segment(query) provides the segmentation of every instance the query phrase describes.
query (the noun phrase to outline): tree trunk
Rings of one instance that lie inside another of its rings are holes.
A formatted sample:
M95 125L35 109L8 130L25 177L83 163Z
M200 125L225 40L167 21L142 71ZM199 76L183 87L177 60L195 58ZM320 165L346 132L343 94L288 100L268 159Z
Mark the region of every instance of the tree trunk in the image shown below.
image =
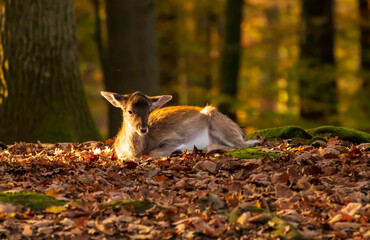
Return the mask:
M178 20L179 16L178 12L179 4L173 1L163 0L159 0L157 3L157 11L158 17L157 17L159 33L158 39L159 49L159 74L160 84L161 90L167 94L172 95L171 104L175 105L179 104L179 85L177 80L178 76L179 44L178 30L179 32L178 24Z
M102 20L99 14L99 13L101 6L101 1L99 0L91 0L92 3L94 8L95 28L95 33L94 33L96 45L97 47L99 59L102 71L103 78L103 82L105 82L106 77L107 73L107 56L106 49L103 42Z
M230 117L235 120L236 117L235 112L235 106L237 98L237 87L239 70L240 62L240 54L241 50L240 43L241 32L240 27L242 20L243 0L228 0L226 7L226 14L225 35L224 42L222 50L221 67L220 81L219 86L220 93L219 104L219 110Z
M358 3L359 8L360 18L360 49L361 47L360 56L360 69L362 72L362 87L360 91L359 99L359 103L362 111L365 115L365 121L370 119L370 105L369 101L370 85L370 24L370 0L359 0L359 5ZM370 130L370 126L367 126L368 130Z
M333 12L334 0L302 0L302 20L304 24L304 31L302 36L300 48L301 50L300 59L301 63L304 68L300 77L300 88L301 114L302 118L311 121L317 121L323 124L336 123L337 107L338 103L336 82L334 74L334 68L335 62L333 50L334 48L334 35Z
M261 84L262 88L260 89L262 94L261 104L261 108L262 112L272 113L276 111L278 90L277 88L278 72L279 52L278 52L281 40L281 36L278 29L280 20L279 9L278 3L275 0L275 4L265 9L265 16L267 21L266 23L268 27L269 31L267 34L269 44L266 48L265 57L265 61L263 73L261 79Z
M157 51L155 0L106 0L107 25L108 31L107 79L106 77L106 90L121 93L130 93L136 91L140 91L151 96L159 93L159 89ZM121 125L122 115L119 109L109 106L109 135L114 136L118 131Z
M0 139L8 143L16 141L34 142L38 140L46 142L63 141L79 141L100 139L100 135L91 117L85 97L80 76L76 42L74 9L72 0L0 0L1 10L0 15L1 25L0 29L1 37L1 56L2 82L6 82L7 90L3 94L4 100L0 108Z

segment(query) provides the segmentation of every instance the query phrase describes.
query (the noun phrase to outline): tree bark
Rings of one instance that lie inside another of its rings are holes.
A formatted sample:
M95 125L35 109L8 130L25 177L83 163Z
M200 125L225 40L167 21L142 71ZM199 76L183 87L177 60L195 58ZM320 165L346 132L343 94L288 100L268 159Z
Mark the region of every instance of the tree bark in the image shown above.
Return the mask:
M260 89L262 94L261 104L261 108L263 112L271 113L276 111L278 90L277 85L278 76L279 72L278 70L279 52L278 52L281 39L278 28L279 23L280 19L279 10L279 6L275 0L275 4L265 9L265 16L267 21L266 23L268 27L269 31L267 37L270 43L266 48L265 57L265 68L260 81L262 88Z
M302 0L302 20L304 24L304 31L302 36L300 48L301 50L300 59L303 70L300 79L300 85L301 117L306 120L313 121L317 121L322 124L335 123L336 119L338 102L337 97L337 88L334 73L334 67L335 63L334 54L334 33L333 14L334 0Z
M370 91L370 0L360 0L358 1L360 20L360 69L362 73L362 88L360 89L359 102L361 109L365 116L364 117L367 121L370 117L370 104L368 99ZM370 126L367 126L368 130L370 130Z
M155 0L106 0L107 25L108 33L107 74L106 83L106 90L121 93L130 93L136 91L140 91L149 95L154 95L159 93L158 67L157 56L156 14L155 13ZM122 114L119 109L109 106L109 135L114 136L118 131L121 125Z
M94 35L97 48L98 51L99 59L102 71L103 78L103 82L105 82L106 77L107 73L107 56L106 49L103 42L102 20L99 14L100 8L101 8L101 4L100 0L91 0L92 3L94 8L95 27L95 31Z
M157 15L158 27L161 31L160 30L158 38L159 58L159 74L160 84L161 90L167 94L172 95L171 104L175 105L179 104L179 85L177 80L178 76L179 44L179 37L178 30L179 32L178 22L179 14L178 12L179 4L173 1L163 0L159 0L157 3Z
M91 117L85 97L80 75L77 54L77 45L75 33L75 21L73 0L1 0L0 26L2 52L1 57L2 81L7 83L6 94L3 93L4 100L0 107L0 139L8 143L16 141L34 142L38 140L46 142L63 141L80 141L100 139L100 135Z
M235 105L237 98L237 90L240 61L240 54L241 50L240 43L241 32L240 28L242 20L243 0L228 0L226 7L226 14L225 35L224 42L222 50L220 79L219 85L220 97L218 106L219 110L230 117L231 117L234 121L236 117L235 112Z

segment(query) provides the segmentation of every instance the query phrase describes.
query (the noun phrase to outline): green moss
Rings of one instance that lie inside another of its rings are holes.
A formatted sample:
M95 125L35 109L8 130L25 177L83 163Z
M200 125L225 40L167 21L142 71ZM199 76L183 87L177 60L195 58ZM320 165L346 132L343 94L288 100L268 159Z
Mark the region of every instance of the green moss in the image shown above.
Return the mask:
M276 215L275 215L271 218L270 222L274 223L274 226L272 226L276 229L271 233L274 235L285 238L286 239L304 239L304 237L298 232L297 228L280 217Z
M276 236L282 237L285 239L304 239L302 235L298 232L297 228L292 225L278 215L252 205L245 204L232 209L234 210L230 213L229 220L230 224L236 224L239 217L245 212L258 213L260 214L265 213L266 216L258 224L268 224L273 227L272 234Z
M307 130L310 134L315 135L320 135L329 134L333 137L338 136L339 139L343 140L347 140L354 143L358 144L359 143L363 143L370 142L370 134L365 132L360 131L342 127L330 126L323 126L319 127Z
M315 141L320 140L326 142L327 142L327 139L325 137L318 135L316 136L315 136L311 139L306 142L307 145L309 145L313 143Z
M288 126L284 127L271 128L259 130L247 136L246 139L251 139L257 136L261 136L268 140L283 139L311 139L306 143L309 144L314 141L319 140L327 141L322 135L328 134L333 137L338 136L339 139L343 140L347 140L356 144L361 143L370 142L370 134L365 132L360 131L342 127L330 126L323 126L311 129L306 130L306 131L299 127L293 126ZM314 136L314 138L311 137Z
M236 150L228 153L226 154L230 155L235 158L242 159L247 159L262 158L266 156L275 158L280 156L279 154L275 153L265 152L260 150L261 147L250 147L252 148L248 148Z
M243 214L241 213L247 212L258 213L262 213L266 212L265 210L252 205L247 204L243 204L243 205L237 207L233 209L234 210L230 213L229 220L230 223L235 224L240 216Z
M285 127L281 127L271 128L259 130L247 136L246 139L251 139L257 136L261 136L268 140L283 139L291 139L295 138L306 139L311 139L312 137L311 135L301 128L296 126L287 126Z
M114 201L109 205L114 206L118 206L127 207L131 206L133 207L135 212L138 213L144 213L148 210L154 207L161 209L165 209L164 208L152 202L146 200L140 201L142 200L123 200L119 201Z
M33 210L43 210L51 206L60 206L66 204L66 203L67 202L58 200L53 197L38 193L27 193L18 192L14 193L0 193L0 202L9 203L10 203L14 205L20 204L27 208L31 208Z

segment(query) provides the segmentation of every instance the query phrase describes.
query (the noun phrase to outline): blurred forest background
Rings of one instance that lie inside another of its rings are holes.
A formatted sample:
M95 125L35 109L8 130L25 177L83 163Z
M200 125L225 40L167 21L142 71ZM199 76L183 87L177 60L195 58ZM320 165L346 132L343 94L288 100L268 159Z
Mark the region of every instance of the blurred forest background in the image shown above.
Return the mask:
M100 95L101 90L125 93L141 90L147 94L170 94L174 96L171 105L182 104L203 106L209 104L218 106L220 110L236 120L248 133L258 129L286 125L296 125L310 127L327 124L339 125L370 132L370 0L195 0L142 0L138 1L124 0L74 0L73 10L75 14L79 64L82 79L90 111L103 137L112 137L118 130L122 118L119 110L112 109Z
M261 128L293 124L307 127L325 124L334 124L370 131L369 107L362 107L370 104L369 73L361 65L361 26L369 28L369 1L365 0L362 6L363 15L360 19L360 0L306 1L314 8L325 8L325 2L332 5L333 17L333 60L328 63L320 63L321 67L314 67L302 62L301 49L305 47L309 51L330 51L330 46L324 45L324 50L316 44L324 44L327 39L322 39L323 43L313 40L302 47L305 28L302 1L290 0L242 0L242 19L240 27L234 26L241 31L240 50L240 62L237 80L237 93L231 107L236 111L236 117L239 124L246 127L248 132ZM161 93L175 95L172 104L204 105L208 103L217 105L222 97L218 88L221 75L221 63L224 37L227 30L225 29L227 0L159 0L155 2L156 12L156 31L158 42L159 84ZM90 108L103 134L107 134L106 104L102 100L97 90L104 89L99 53L95 43L97 16L100 22L103 46L106 47L107 41L105 0L75 0L77 23L77 32L82 76L89 101ZM308 77L309 84L314 86L316 95L332 95L336 100L337 111L326 110L330 115L330 119L315 118L302 118L300 108L300 76ZM332 92L320 83L326 78L336 79L336 90ZM325 23L327 16L323 15L311 19L318 25ZM367 81L367 90L360 94ZM330 34L330 28L321 30ZM125 21L119 26L125 29Z

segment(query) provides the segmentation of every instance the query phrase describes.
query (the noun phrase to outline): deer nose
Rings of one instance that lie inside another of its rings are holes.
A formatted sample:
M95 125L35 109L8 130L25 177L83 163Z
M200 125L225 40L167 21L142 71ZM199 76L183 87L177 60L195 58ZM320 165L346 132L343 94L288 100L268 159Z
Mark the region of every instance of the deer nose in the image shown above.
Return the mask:
M142 134L146 134L148 132L148 128L141 128L140 131Z

